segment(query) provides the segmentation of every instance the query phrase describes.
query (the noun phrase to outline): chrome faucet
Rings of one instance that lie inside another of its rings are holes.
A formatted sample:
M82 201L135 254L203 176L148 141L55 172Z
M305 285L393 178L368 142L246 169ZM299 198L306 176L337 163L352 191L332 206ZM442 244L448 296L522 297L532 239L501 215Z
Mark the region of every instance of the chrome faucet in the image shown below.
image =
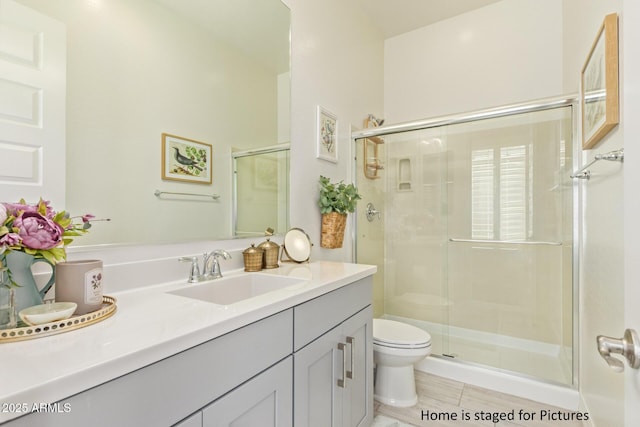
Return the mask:
M226 260L230 259L231 255L225 250L219 249L205 255L204 266L204 275L206 279L214 279L223 277L221 271L219 262L219 258L221 257ZM209 267L209 263L211 266Z
M226 260L231 258L231 255L225 250L220 249L212 252L203 254L203 264L202 275L199 266L198 257L194 256L180 257L178 260L182 262L190 262L191 266L188 279L188 283L196 283L201 281L219 278L223 277L221 271L219 260L219 256Z

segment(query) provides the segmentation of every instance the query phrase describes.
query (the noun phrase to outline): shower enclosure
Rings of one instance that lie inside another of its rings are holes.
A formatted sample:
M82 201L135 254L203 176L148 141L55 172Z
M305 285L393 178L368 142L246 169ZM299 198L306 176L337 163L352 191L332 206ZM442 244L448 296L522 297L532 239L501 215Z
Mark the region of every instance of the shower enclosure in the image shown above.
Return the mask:
M250 236L263 235L269 227L275 233L284 233L289 227L289 192L290 148L289 143L249 150L232 152L233 193L232 222L234 236Z
M358 206L355 249L357 262L378 265L379 271L374 280L374 316L399 320L422 327L432 335L432 355L486 366L556 383L573 385L574 297L573 274L573 184L571 180L573 120L571 100L555 100L399 125L368 129L354 133L356 153L355 180L363 199Z

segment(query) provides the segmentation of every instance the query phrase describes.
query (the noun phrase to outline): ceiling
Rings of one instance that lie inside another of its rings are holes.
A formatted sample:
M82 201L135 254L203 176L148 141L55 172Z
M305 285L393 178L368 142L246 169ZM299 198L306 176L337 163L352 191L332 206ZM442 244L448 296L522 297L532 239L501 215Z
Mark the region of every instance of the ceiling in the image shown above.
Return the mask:
M354 0L383 32L385 39L452 17L502 0Z
M203 25L218 37L239 48L279 73L289 70L289 9L279 0L154 0ZM382 32L385 38L396 36L425 26L503 0L351 0L361 9ZM254 40L262 40L257 45Z

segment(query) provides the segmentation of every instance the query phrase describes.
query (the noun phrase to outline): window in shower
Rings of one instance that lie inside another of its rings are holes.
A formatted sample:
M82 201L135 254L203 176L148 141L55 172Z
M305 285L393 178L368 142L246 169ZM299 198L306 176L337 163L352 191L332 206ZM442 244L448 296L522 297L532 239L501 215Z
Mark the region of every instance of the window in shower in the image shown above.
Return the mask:
M471 151L471 182L472 190L471 239L494 240L523 240L531 236L531 223L530 218L533 214L531 207L531 189L533 178L532 165L526 144L492 149L480 149Z
M494 239L494 176L495 162L493 149L481 149L471 151L471 178L472 192L471 237L474 239Z

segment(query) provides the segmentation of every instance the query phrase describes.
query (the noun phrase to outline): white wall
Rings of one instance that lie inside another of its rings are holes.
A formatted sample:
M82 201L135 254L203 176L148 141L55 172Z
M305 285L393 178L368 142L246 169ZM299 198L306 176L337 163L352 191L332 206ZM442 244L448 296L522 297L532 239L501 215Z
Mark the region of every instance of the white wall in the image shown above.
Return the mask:
M556 0L509 0L500 2L385 40L385 85L384 114L388 124L475 110L562 94L562 4Z
M303 228L310 236L313 243L312 259L351 260L351 240L347 235L342 249L320 249L320 230L321 218L317 204L319 175L324 175L335 181L351 182L352 158L350 136L350 124L360 128L368 113L375 113L382 110L383 58L383 36L352 3L339 0L312 1L306 0L290 0L285 2L290 6L292 13L292 72L291 187L291 226ZM338 164L316 159L316 106L320 104L338 117ZM348 228L354 220L350 214Z
M579 329L580 390L583 402L591 415L595 426L618 427L624 425L624 376L613 373L598 354L595 341L597 335L602 334L617 337L621 337L625 327L622 303L624 299L624 230L622 216L624 201L624 168L619 164L600 163L592 168L593 175L590 181L581 183L582 214L581 235ZM602 0L586 2L578 0L564 0L563 14L564 20L564 62L563 83L566 92L578 92L580 82L580 73L597 32L606 14L618 11L623 18L621 1ZM582 152L583 164L592 160L593 155L624 147L624 122L593 149ZM624 100L627 82L625 74L620 72L621 100ZM620 38L621 45L631 41ZM621 65L626 59L621 55Z

